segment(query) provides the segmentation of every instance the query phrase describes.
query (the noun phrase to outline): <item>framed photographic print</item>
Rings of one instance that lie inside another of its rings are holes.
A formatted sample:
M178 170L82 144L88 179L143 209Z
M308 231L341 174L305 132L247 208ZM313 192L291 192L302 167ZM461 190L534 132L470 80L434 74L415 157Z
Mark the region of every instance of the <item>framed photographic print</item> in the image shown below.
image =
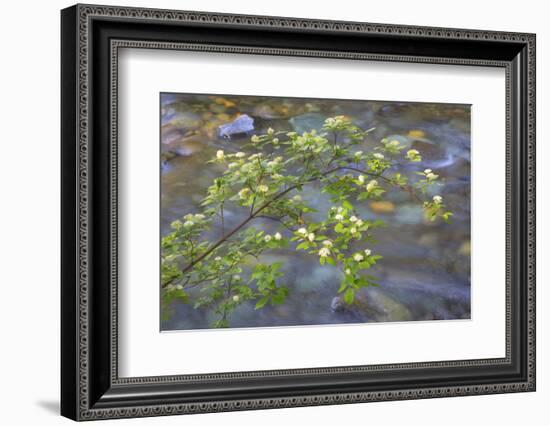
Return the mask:
M75 420L85 420L514 392L535 391L535 36L531 34L84 5L62 10L62 415Z

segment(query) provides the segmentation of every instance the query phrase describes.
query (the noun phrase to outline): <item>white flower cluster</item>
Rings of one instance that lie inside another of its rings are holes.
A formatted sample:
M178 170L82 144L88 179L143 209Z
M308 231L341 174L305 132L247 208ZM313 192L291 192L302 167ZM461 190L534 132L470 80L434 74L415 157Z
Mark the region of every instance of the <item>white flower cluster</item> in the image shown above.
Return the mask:
M350 222L351 222L355 225L359 227L361 227L363 225L364 221L358 218L354 215L349 218Z
M344 208L340 206L341 207L337 207L333 206L331 208L332 211L336 211L337 213L334 217L334 219L338 221L342 221L345 219L344 212Z
M240 199L245 199L249 196L251 192L249 188L242 188L238 193Z
M315 239L315 235L312 231L308 233L307 229L302 227L296 231L303 239L307 239L308 241L313 242Z
M394 139L390 141L387 139L385 138L381 140L381 143L387 148L400 149L404 148L404 146L400 146L400 144L399 140Z
M318 253L320 257L325 258L329 256L330 254L330 249L327 247L322 247L319 251Z
M251 161L253 161L262 157L262 153L256 153L251 155L250 155L248 159Z
M270 235L265 235L264 240L265 242L269 242L274 239L274 240L279 241L283 238L282 237L281 233L277 232L272 236Z
M168 284L164 289L167 291L181 290L183 289L183 285L181 284Z
M283 158L279 156L272 160L268 162L267 161L267 166L270 167L274 167L278 165L282 162Z
M366 188L369 193L378 187L378 182L376 180L372 180L367 184Z
M330 117L326 119L324 123L326 127L340 127L348 124L350 122L349 121L345 116L341 115L340 116Z
M409 149L406 154L406 158L412 162L419 162L423 159L422 158L418 150L414 149Z
M206 217L204 214L199 213L197 214L188 214L184 216L185 221L183 224L184 227L188 228L193 226L198 223L202 222Z
M438 177L438 175L433 173L434 172L430 169L425 169L424 172L426 179L426 180L430 182L436 180Z
M353 256L353 260L357 262L361 262L362 261L367 257L371 255L371 251L370 249L366 249L362 252L364 253L355 253Z

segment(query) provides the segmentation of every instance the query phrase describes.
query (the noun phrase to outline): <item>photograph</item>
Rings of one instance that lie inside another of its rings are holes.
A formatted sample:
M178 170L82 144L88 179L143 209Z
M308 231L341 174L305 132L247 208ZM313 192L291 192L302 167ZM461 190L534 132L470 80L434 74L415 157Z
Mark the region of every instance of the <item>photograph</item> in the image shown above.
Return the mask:
M366 415L373 422L427 424L426 403L433 419L463 424L470 419L447 413L495 412L498 424L520 424L549 397L536 386L547 373L537 362L537 326L544 336L548 320L537 321L537 282L536 210L549 204L537 199L537 76L548 74L536 46L548 45L550 32L542 14L529 4L494 12L496 3L448 10L408 3L316 5L252 2L248 5L206 0L179 10L145 2L132 5L65 4L49 18L42 2L33 23L53 45L33 44L36 55L21 55L21 42L12 43L17 54L8 72L20 73L5 88L15 96L6 109L18 116L5 128L14 134L6 139L12 180L22 177L30 185L8 184L22 199L12 203L15 217L27 218L23 227L4 220L15 239L10 249L18 258L6 288L20 290L22 270L55 268L62 291L52 291L41 282L32 288L44 294L26 299L38 315L21 315L21 293L3 297L13 308L7 317L26 321L35 339L22 339L21 324L7 329L17 337L18 358L56 340L55 350L28 375L39 378L32 387L40 408L54 411L50 388L58 395L60 415L76 421L161 417L200 414L216 423L247 418L254 424L282 423L274 409L326 406L325 424ZM45 135L60 133L60 150L39 139L17 143L30 122ZM31 261L28 246L49 242L59 239L58 260L38 255ZM55 99L58 88L60 108L46 108L29 121L28 99ZM49 205L57 208L43 226L32 226ZM44 190L47 176L58 168L51 194ZM49 316L59 336L42 331ZM14 416L32 413L22 404L14 404ZM34 142L33 155L21 156L20 149ZM31 80L22 69L47 73ZM28 382L16 375L9 389ZM36 67L59 55L54 67ZM300 408L296 422L303 424L308 414ZM57 234L44 239L36 229ZM21 236L26 226L32 237Z
M471 105L463 104L347 99L335 99L162 92L160 96L160 327L161 331L221 328L242 328L449 320L469 320L471 314L470 243Z

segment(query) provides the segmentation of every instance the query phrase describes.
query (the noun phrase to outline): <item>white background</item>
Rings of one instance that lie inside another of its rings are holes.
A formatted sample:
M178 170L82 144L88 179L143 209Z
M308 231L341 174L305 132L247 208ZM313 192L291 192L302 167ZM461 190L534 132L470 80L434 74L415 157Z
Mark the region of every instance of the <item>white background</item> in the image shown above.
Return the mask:
M1 423L10 425L29 424L53 425L70 423L58 415L59 369L59 10L70 2L53 0L48 2L11 2L3 5L1 26L2 60L0 87L1 122L0 131L0 177L2 196L0 228L1 265L0 270L0 320L2 335L0 358ZM534 393L308 408L203 415L197 416L109 421L101 424L160 424L214 425L301 424L332 425L346 421L354 423L423 425L427 424L468 425L488 420L498 425L547 424L550 387L549 347L550 335L549 292L547 286L550 276L549 224L541 219L550 216L548 193L550 171L544 162L550 155L548 124L544 120L550 113L547 77L550 73L550 29L547 24L548 13L540 0L482 2L466 0L459 2L422 1L364 2L345 0L334 2L278 0L274 2L205 0L106 1L102 3L141 6L368 21L377 22L537 32L538 74L538 218L538 391Z
M503 178L496 183L485 177L505 175L505 74L502 68L472 67L422 64L380 63L295 57L277 58L267 56L125 49L119 55L119 173L120 177L119 294L120 375L124 377L298 368L505 357L505 183ZM360 99L380 99L402 101L447 102L472 105L472 319L468 320L296 327L281 327L158 333L158 326L158 225L159 221L158 126L158 93L168 91L187 93L220 93ZM226 348L222 358L214 347ZM325 81L339 81L338 85L325 85ZM492 213L500 208L503 213L496 216ZM151 75L161 75L162 79L151 79Z

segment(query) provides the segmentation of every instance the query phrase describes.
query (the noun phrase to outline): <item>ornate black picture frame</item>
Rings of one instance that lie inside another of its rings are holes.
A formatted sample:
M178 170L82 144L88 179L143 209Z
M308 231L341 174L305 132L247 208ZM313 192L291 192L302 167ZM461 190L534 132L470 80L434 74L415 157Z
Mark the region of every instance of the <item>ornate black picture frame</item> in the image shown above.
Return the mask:
M535 391L535 35L517 33L314 20L85 5L76 5L61 12L62 86L62 274L61 293L62 339L61 414L75 420L86 420L377 401L529 391ZM506 258L506 354L505 358L420 363L353 366L328 366L324 368L152 377L120 378L118 374L117 279L117 124L118 50L123 47L186 50L364 60L488 66L506 69L506 177Z

